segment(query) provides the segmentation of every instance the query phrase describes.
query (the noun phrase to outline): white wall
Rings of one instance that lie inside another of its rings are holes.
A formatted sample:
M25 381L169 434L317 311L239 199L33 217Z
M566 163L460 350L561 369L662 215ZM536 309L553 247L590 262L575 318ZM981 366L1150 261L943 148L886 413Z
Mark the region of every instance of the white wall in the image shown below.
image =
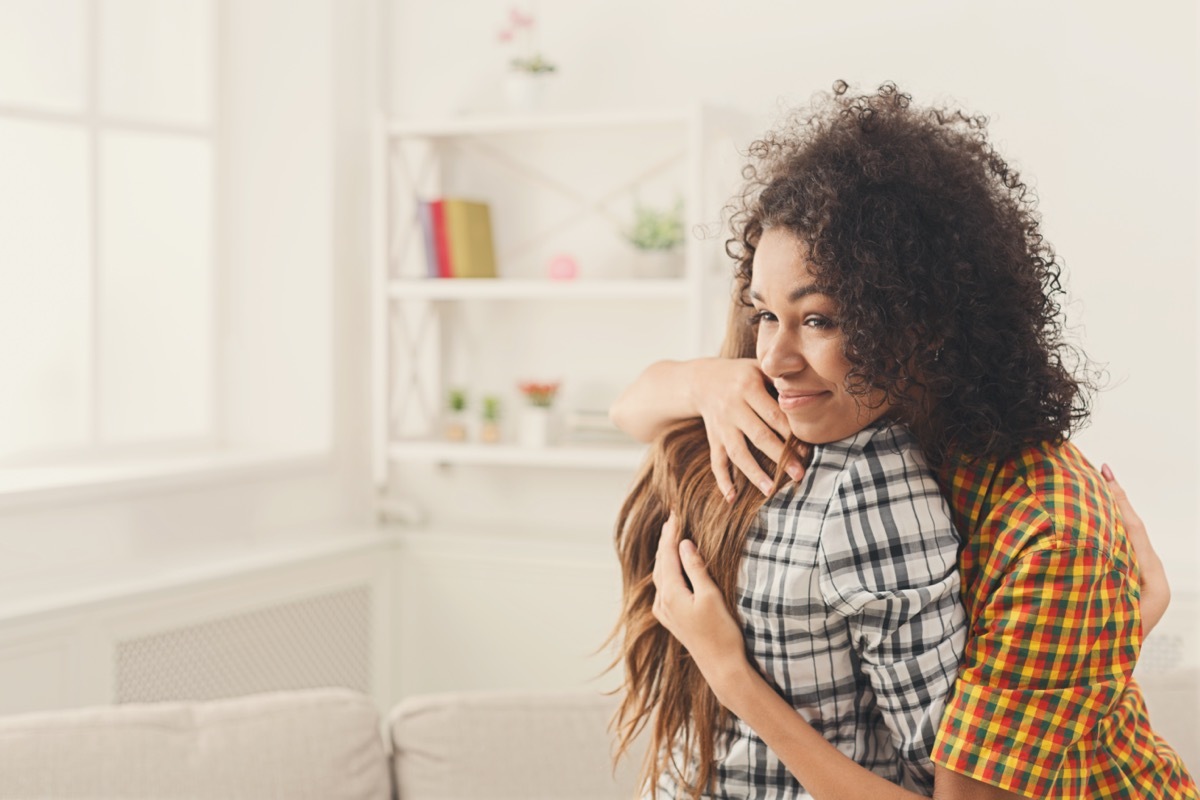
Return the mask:
M223 29L222 134L227 156L223 169L222 279L225 338L222 347L225 429L232 442L284 446L328 447L331 431L331 313L333 210L333 69L330 3L265 0L252 3L224 3Z
M1146 3L1045 2L963 3L952 0L854 0L838 3L701 0L543 0L539 7L544 53L560 67L549 105L559 109L646 107L705 100L737 107L767 123L779 112L842 78L865 88L894 79L920 103L949 97L991 117L993 139L1039 190L1047 235L1064 259L1072 297L1068 319L1091 358L1108 366L1109 385L1097 398L1092 426L1078 439L1090 459L1111 463L1149 525L1177 590L1196 590L1197 555L1197 233L1197 25L1195 4L1162 0ZM417 116L494 108L507 54L495 37L511 4L508 0L387 0L393 45L385 95L394 115Z

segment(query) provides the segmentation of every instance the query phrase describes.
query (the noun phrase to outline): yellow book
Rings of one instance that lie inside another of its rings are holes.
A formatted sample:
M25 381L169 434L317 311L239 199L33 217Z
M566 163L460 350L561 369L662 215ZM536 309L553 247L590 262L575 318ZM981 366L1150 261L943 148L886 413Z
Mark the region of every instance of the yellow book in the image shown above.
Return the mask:
M485 203L463 199L445 198L444 203L446 237L449 253L450 275L456 278L497 278L489 205Z

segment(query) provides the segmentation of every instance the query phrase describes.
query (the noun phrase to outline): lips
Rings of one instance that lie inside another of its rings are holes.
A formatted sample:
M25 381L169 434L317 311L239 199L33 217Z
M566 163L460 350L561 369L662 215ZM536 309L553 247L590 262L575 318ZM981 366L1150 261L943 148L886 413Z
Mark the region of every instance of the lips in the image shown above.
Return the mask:
M819 401L829 396L830 392L823 390L779 390L778 402L781 409L785 411L802 409Z

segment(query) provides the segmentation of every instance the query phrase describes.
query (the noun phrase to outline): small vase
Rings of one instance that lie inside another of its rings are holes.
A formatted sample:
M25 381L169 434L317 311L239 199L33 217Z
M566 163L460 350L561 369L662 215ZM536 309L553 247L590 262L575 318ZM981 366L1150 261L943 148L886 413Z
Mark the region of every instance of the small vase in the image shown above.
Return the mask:
M527 406L522 411L519 428L519 441L521 446L529 448L540 448L548 446L551 442L552 434L552 411L550 407L534 406Z
M552 78L552 73L538 73L521 70L513 70L506 77L504 85L505 99L510 110L522 112L529 112L541 108L544 104L549 82Z
M467 419L464 412L459 412L451 411L446 413L443 429L443 435L445 440L453 442L465 442L468 436Z
M681 277L683 272L683 254L681 250L673 248L665 250L640 250L635 261L635 277L645 279L669 279Z
M499 422L491 420L484 420L481 426L480 433L480 438L482 442L490 444L498 443L501 439L501 432Z

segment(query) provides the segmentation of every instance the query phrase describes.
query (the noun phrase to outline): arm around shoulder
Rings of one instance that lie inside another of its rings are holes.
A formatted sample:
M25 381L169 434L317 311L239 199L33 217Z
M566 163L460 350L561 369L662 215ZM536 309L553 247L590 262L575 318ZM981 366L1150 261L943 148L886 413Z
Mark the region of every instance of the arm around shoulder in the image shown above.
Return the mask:
M768 497L772 491L773 478L761 467L749 449L749 442L776 464L785 456L784 443L790 432L788 421L765 384L765 378L753 358L696 358L688 361L659 361L646 368L612 405L609 415L616 426L640 441L650 442L672 423L702 417L708 438L713 471L721 494L728 498L734 486L730 470L731 463ZM787 468L795 480L803 473L798 462L789 462Z
M665 427L674 422L700 416L691 391L691 377L696 368L696 361L680 361L662 360L649 365L621 394L609 409L609 417L616 426L639 441L648 442L654 439Z

